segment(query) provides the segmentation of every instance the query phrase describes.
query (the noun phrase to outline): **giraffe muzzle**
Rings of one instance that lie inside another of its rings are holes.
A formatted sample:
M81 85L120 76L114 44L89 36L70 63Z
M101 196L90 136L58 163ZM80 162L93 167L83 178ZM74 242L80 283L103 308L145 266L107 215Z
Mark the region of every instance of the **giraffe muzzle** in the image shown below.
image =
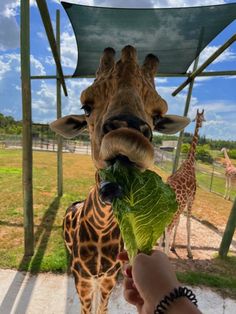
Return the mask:
M121 156L125 156L131 164L136 166L142 170L146 169L153 165L154 159L154 150L152 145L149 140L138 131L132 128L124 127L110 131L106 134L104 136L101 143L100 152L99 158L106 162L107 166L113 162Z

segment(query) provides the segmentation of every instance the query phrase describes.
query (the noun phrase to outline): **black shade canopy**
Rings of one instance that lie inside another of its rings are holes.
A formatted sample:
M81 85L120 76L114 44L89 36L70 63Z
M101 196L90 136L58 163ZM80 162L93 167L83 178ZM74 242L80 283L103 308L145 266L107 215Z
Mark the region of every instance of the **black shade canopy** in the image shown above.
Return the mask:
M182 8L148 9L133 9L111 8L95 7L79 5L62 2L72 24L74 30L78 48L78 60L74 76L86 77L87 76L94 76L103 50L107 47L113 47L116 51L118 56L121 49L128 44L133 46L137 49L139 62L142 63L147 54L152 53L158 56L160 60L160 65L159 72L170 74L182 74L186 72L191 64L199 53L228 25L236 18L236 3L220 5L197 7Z

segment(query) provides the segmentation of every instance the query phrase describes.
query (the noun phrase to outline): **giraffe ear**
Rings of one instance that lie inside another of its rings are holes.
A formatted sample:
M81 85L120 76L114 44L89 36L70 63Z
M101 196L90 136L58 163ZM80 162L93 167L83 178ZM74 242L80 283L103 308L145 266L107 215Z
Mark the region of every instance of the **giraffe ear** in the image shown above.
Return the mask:
M161 116L158 116L154 118L154 130L158 131L159 133L170 134L174 134L180 131L186 127L190 122L190 119L186 117L175 115L165 115Z
M78 135L82 129L86 128L87 124L85 117L85 115L70 115L63 117L56 120L50 124L50 128L58 134L66 138L72 138Z

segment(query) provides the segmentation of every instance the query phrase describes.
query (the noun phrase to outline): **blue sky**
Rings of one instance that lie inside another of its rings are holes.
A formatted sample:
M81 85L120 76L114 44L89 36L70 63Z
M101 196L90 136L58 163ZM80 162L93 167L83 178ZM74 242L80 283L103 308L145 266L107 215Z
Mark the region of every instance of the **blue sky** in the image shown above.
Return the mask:
M199 133L209 138L232 140L236 140L236 76L230 77L204 78L196 79L193 92L189 114L189 118L194 118L197 108L205 109L207 120ZM0 112L6 115L11 115L17 119L21 119L21 94L19 40L19 14L20 10L19 6L20 0L4 0L0 14ZM55 66L43 26L35 0L31 0L31 75L55 74ZM56 118L56 86L54 80L32 80L32 113L34 122L48 123ZM55 27L55 12L58 7L61 11L61 40L62 62L64 74L73 74L77 61L77 51L73 32L67 16L58 0L47 0L52 21ZM167 7L188 6L232 3L236 1L218 0L136 0L72 0L69 2L100 6L131 7ZM182 115L184 110L187 89L185 88L176 98L170 95L185 78L158 78L157 82L159 94L169 103L169 113ZM79 99L81 91L92 83L93 79L73 79L66 81L69 97L63 97L63 115L74 113L79 113L80 103ZM206 70L236 70L236 44L232 44L213 64L209 66ZM221 45L236 32L236 21L234 21L205 48L200 59L200 64L207 58ZM193 132L194 122L185 129L189 132Z

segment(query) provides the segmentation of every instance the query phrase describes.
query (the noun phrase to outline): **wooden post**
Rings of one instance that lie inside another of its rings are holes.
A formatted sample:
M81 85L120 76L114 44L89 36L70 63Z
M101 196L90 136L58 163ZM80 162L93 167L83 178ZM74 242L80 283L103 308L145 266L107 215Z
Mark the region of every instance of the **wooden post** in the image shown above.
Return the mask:
M235 231L236 225L236 199L235 197L234 203L232 207L224 233L222 239L219 251L219 255L222 257L226 257L229 250L230 245L232 241L233 236Z
M22 108L23 130L23 162L22 166L23 170L23 197L24 219L24 254L27 256L32 256L34 253L34 233L33 210L33 194L32 171L32 124L31 101L31 92L30 69L30 11L29 0L21 0L21 28L20 37L21 59L21 72L22 94Z
M62 147L63 141L61 136L57 134L57 147L58 145L57 154L57 192L58 196L62 196L63 194L63 173L62 160L63 156L62 155ZM58 69L57 71L57 119L61 117L62 113L61 112L61 86L59 74ZM56 38L57 48L59 59L59 63L60 61L60 10L56 10Z

